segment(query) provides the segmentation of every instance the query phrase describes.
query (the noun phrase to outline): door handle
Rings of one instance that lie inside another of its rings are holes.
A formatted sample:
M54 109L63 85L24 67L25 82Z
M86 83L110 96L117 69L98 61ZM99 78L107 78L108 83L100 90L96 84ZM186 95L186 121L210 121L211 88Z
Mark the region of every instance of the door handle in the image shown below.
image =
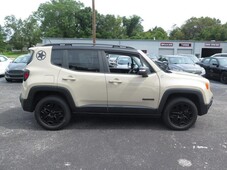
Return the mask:
M123 82L118 80L119 79L115 79L113 80L109 80L109 83L116 84L121 84Z
M64 77L61 79L67 81L68 80L72 81L76 81L76 79L71 76L67 77Z

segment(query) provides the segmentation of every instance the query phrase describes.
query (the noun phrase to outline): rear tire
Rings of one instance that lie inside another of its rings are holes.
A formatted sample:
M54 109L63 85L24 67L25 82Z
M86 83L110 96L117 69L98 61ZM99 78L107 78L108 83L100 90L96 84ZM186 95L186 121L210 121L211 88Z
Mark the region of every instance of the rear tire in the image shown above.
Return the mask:
M184 130L188 129L195 123L197 118L198 112L196 105L190 100L186 98L177 98L173 99L170 99L172 100L168 102L164 110L164 112L162 116L163 120L168 127L175 130Z
M38 124L42 126L44 129L51 130L57 130L61 129L67 125L69 124L71 117L71 113L69 108L66 102L61 98L57 96L49 96L44 98L39 101L35 108L35 118Z
M221 74L220 81L225 84L227 84L227 72L222 72Z

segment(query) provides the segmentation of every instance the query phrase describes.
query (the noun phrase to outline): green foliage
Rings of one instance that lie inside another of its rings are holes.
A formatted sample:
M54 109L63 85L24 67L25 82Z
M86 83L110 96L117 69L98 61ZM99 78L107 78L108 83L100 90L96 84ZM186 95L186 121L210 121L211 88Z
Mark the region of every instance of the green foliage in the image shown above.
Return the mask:
M126 36L132 38L136 38L139 34L143 32L143 26L141 24L142 20L141 17L134 15L129 18L123 17L123 27L125 28L126 32Z
M0 53L4 52L6 49L5 36L6 36L2 27L1 26L0 24Z
M5 20L6 25L5 23L6 32L9 38L10 38L9 43L13 45L15 49L19 49L22 50L25 45L25 41L26 43L24 36L22 28L23 30L23 21L20 19L15 19L17 18L13 15L9 16L7 16L6 15Z
M102 15L98 14L97 19L97 38L110 39L121 39L125 37L125 33L124 28L120 25L122 25L122 18L120 17L116 17L113 15Z
M227 30L225 26L221 24L220 20L213 18L205 17L197 18L193 17L189 19L188 19L185 24L180 27L181 28L178 27L174 29L170 32L170 39L172 39L177 40L175 39L182 40L212 40L225 41L227 38Z
M37 19L41 24L41 31L43 32L43 36L46 37L66 37L68 38L75 37L76 33L78 33L78 29L80 30L81 25L83 25L83 23L80 25L79 21L84 18L81 18L80 10L83 6L83 4L79 2L77 2L73 0L52 0L49 2L47 2L40 5L37 12L36 11L35 15ZM84 11L81 12L84 13Z

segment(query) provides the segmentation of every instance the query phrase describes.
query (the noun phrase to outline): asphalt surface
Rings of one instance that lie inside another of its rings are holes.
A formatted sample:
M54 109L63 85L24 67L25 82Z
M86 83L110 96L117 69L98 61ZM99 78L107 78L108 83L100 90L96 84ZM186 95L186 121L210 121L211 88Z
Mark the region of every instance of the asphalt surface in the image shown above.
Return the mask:
M78 170L124 170L128 169L133 170L143 169L162 170L177 170L186 169L199 170L203 169L214 170L227 170L227 85L212 81L211 86L214 96L214 102L207 115L198 117L196 124L190 129L186 131L173 131L166 128L162 122L158 119L135 117L91 116L74 116L70 126L63 130L59 131L47 131L38 126L34 118L33 113L23 111L20 105L19 98L21 83L16 82L12 83L7 83L4 78L0 78L0 170L50 170L54 169L69 170L73 169Z

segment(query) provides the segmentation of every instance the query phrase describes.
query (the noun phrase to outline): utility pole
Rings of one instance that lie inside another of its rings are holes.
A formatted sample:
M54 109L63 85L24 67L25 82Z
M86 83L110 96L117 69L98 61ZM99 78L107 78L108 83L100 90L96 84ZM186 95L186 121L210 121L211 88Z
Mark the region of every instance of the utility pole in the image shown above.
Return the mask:
M95 46L96 42L96 19L95 4L95 0L92 0L92 9L93 13L92 18L92 31L93 43Z

